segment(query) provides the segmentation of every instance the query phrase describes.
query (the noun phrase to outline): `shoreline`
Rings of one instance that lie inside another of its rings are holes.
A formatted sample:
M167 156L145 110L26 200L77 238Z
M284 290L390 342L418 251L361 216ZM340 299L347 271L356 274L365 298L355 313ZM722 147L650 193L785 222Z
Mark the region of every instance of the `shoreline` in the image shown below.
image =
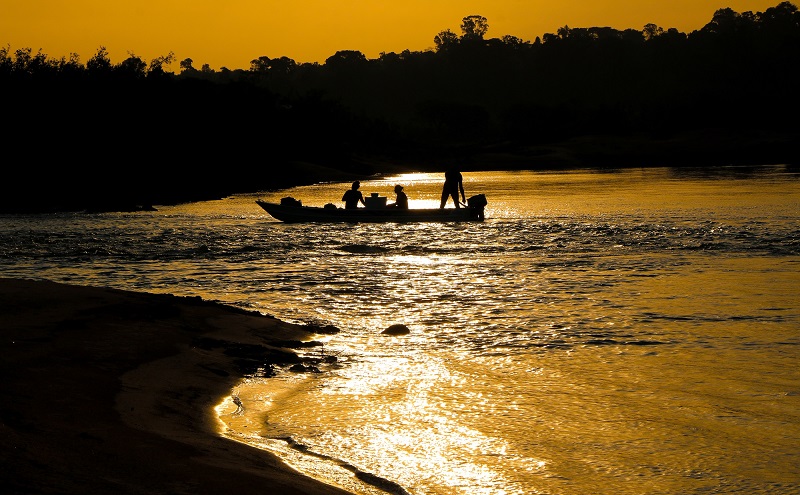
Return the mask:
M658 137L636 135L630 136L589 135L536 144L495 143L424 153L412 153L406 156L382 156L362 155L351 157L345 166L321 162L288 160L282 163L282 173L265 181L253 182L251 178L222 187L216 184L196 184L188 194L183 188L156 192L143 189L132 197L108 197L93 190L78 190L63 181L44 188L38 182L35 190L22 185L0 200L0 214L48 214L62 212L80 212L87 213L152 211L156 207L222 199L233 195L275 191L328 182L348 183L357 179L384 177L406 173L442 173L449 165L456 164L465 172L508 170L541 172L589 169L604 171L638 168L706 169L709 173L732 166L756 169L760 167L782 165L796 171L800 162L794 143L798 138L798 132L793 130L778 132L734 132L721 129L706 129L687 132L677 132Z
M314 334L307 328L256 313L193 298L23 279L0 278L0 309L3 315L0 367L2 371L0 417L1 472L0 483L11 493L141 494L146 493L346 495L350 492L308 477L282 462L276 455L221 436L214 407L226 397L243 375L243 368L258 363L292 363L300 358L285 346L310 341ZM266 353L253 359L254 348Z

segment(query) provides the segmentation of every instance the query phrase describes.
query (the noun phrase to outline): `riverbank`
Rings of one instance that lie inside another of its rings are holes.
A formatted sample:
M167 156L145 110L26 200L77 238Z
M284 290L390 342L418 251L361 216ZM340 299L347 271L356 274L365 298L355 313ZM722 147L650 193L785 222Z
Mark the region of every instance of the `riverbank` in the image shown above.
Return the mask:
M220 437L213 407L224 398L242 375L257 367L301 362L290 346L307 345L314 335L307 327L286 323L274 318L192 298L4 278L0 280L0 313L3 317L0 345L0 431L0 483L7 493L58 494L244 494L347 495L345 491L324 484L296 472L269 453Z
M704 129L694 131L666 133L657 136L641 134L615 135L588 135L534 144L508 141L464 143L458 145L409 148L380 155L360 153L354 150L345 158L311 161L293 160L289 161L273 160L255 165L242 163L234 174L222 168L212 175L180 172L180 165L164 162L159 169L165 173L154 176L149 168L132 170L130 180L120 183L116 177L107 175L105 157L100 165L91 159L80 166L79 175L72 169L65 169L28 181L22 181L0 198L0 214L45 214L59 212L122 212L149 211L158 206L219 199L235 194L260 192L328 182L343 182L411 172L442 172L451 165L458 165L463 171L600 169L605 170L657 167L702 167L710 170L726 166L756 166L784 164L796 167L800 160L796 144L799 138L797 130L771 131Z

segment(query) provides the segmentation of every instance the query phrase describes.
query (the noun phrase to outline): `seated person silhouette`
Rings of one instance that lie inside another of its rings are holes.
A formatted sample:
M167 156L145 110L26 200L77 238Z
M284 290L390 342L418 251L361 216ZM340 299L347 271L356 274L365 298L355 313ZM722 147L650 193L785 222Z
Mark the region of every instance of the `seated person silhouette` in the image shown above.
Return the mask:
M366 207L366 204L362 194L359 190L360 186L360 182L355 180L352 184L351 189L346 191L343 196L341 200L345 202L345 209L353 209L358 208L358 204L360 203Z
M403 186L399 185L394 186L394 191L396 194L396 201L386 206L388 207L402 209L408 209L408 199L406 194L403 190Z

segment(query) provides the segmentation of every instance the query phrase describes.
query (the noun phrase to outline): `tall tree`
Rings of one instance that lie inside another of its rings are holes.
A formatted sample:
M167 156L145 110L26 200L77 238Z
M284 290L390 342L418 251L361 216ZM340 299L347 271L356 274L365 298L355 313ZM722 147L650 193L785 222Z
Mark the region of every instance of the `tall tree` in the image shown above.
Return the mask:
M488 21L485 17L478 15L471 15L463 18L462 20L461 29L463 34L463 38L469 40L481 40L489 29Z

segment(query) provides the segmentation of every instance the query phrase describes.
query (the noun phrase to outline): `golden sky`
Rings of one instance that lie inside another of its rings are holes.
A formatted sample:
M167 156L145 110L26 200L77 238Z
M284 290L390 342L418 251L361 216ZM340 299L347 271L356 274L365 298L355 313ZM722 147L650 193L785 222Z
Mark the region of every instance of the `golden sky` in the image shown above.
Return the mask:
M132 54L147 61L173 52L177 62L190 57L196 69L207 63L211 68L248 69L252 60L262 56L273 58L286 56L298 62L321 62L339 50L359 50L372 60L382 52L420 51L434 47L433 39L439 32L449 29L459 35L462 17L480 14L488 19L487 39L511 34L528 42L564 27L608 27L641 30L645 24L653 23L665 29L673 27L688 34L709 22L717 9L730 7L737 12L760 12L780 4L779 0L402 0L0 0L0 46L12 49L30 48L54 59L77 53L84 64L104 45L113 64L119 63ZM164 68L177 72L178 62Z

